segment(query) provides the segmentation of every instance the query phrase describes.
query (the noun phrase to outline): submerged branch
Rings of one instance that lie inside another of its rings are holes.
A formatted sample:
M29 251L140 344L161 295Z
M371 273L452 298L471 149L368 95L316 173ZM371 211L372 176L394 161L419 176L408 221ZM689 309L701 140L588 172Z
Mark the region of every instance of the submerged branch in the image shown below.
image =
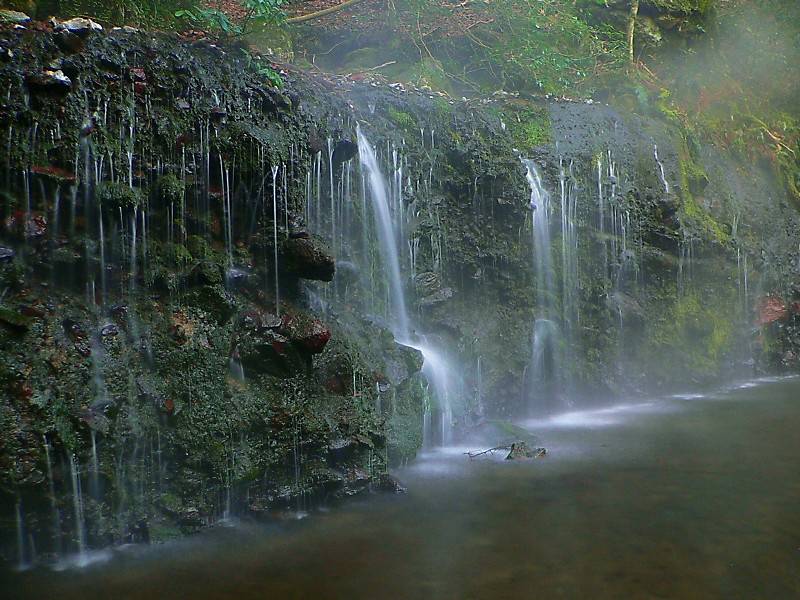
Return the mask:
M503 446L499 446L491 448L478 452L466 452L465 454L469 456L470 459L475 458L486 454L493 453L500 450L511 450L512 445L505 445Z

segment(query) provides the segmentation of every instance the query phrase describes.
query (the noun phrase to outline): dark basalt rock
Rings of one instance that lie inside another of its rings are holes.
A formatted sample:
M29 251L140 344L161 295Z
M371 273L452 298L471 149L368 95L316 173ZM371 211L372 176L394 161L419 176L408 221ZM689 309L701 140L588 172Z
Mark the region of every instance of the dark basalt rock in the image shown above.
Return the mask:
M331 281L335 273L335 259L328 254L321 242L311 237L291 238L283 242L281 250L285 271L297 278L324 281Z
M400 483L396 478L387 473L383 473L378 479L376 487L378 491L395 494L403 494L407 493L407 488Z
M308 368L308 363L293 346L288 338L271 329L263 329L258 331L240 332L237 337L237 341L232 353L238 354L240 361L246 372L267 373L277 377L287 377L304 371Z
M437 273L428 271L426 272L418 273L414 279L414 283L417 295L422 297L434 294L440 290L442 285L441 276Z
M427 307L446 302L454 296L454 290L449 287L441 289L434 293L419 300L418 304L421 307Z
M352 159L358 152L358 145L351 141L346 139L338 142L335 147L332 158L334 169L338 169L344 163Z
M118 335L119 331L118 327L114 324L109 324L102 327L101 332L101 336L105 338L108 337L113 337Z
M65 29L56 33L55 40L60 49L68 53L78 53L84 49L84 41L82 37L72 32Z
M392 346L384 349L385 363L385 383L388 389L389 384L397 386L401 385L405 382L412 376L421 370L423 363L423 358L422 353L418 350L392 341ZM377 383L381 386L381 380Z

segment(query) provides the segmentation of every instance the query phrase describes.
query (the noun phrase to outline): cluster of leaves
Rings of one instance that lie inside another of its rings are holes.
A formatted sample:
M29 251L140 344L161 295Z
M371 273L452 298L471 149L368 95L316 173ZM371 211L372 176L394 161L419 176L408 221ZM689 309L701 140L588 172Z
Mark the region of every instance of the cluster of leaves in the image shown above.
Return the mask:
M416 48L419 55L416 69L408 69L413 78L438 88L443 80L449 80L456 89L470 89L482 93L500 89L558 94L572 92L595 75L624 66L626 59L626 45L623 31L596 20L588 9L573 0L495 0L491 2L470 2L455 4L440 0L407 0L396 4L393 25L404 40L394 52ZM407 56L403 62L414 61L414 56Z
M499 74L502 81L515 89L524 89L534 83L542 91L549 93L565 93L592 76L625 64L625 42L622 32L608 26L592 24L587 15L576 8L574 3L561 0L519 3L505 0L486 6L493 19L492 25L474 34L486 45L486 57L502 70Z
M201 6L196 5L191 8L183 8L175 11L174 16L178 19L188 22L195 26L208 31L216 31L224 34L240 36L249 32L256 26L260 24L280 24L285 20L286 16L282 8L286 0L243 0L242 4L244 10L241 19L233 19L229 12L219 7Z

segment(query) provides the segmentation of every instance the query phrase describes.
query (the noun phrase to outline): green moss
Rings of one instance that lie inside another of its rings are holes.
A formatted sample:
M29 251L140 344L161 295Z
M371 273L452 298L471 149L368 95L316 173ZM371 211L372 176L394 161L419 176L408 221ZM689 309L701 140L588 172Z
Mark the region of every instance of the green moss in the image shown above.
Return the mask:
M166 174L158 179L156 186L159 199L163 202L169 204L179 205L184 197L184 187L183 183L178 177L173 174Z
M702 298L698 292L689 292L682 296L678 295L670 305L660 307L661 317L653 321L649 327L648 346L647 350L656 371L660 371L667 375L674 373L676 368L693 375L708 376L716 374L722 365L724 355L729 351L734 340L733 319L715 303L711 303ZM659 303L666 304L666 298L661 298Z
M387 114L388 118L399 127L407 131L411 131L418 127L415 117L409 113L401 111L393 107L389 107Z
M669 121L682 126L684 120L683 115L680 110L672 101L672 95L669 89L662 88L659 93L656 102L656 107L660 114Z
M438 118L443 119L448 117L452 114L454 107L446 97L441 96L437 96L432 100L435 110L436 114Z
M547 107L530 105L520 110L516 110L507 115L505 120L510 134L515 147L522 149L529 149L549 143L552 139L551 121Z
M723 225L716 220L713 216L698 203L692 191L707 182L708 178L703 168L693 160L685 142L679 150L679 162L681 182L682 203L683 217L701 232L711 236L713 240L722 245L730 243L730 235Z
M99 203L105 208L115 210L120 208L125 209L131 209L139 206L143 203L144 195L140 189L130 187L126 184L120 183L113 183L107 182L97 186L96 193L96 197Z

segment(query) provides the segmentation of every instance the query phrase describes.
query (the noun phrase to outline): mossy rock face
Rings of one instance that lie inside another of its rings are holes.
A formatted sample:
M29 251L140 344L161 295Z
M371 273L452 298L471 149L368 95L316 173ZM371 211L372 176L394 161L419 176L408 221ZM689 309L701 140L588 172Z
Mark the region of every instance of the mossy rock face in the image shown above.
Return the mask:
M34 520L48 536L45 439L54 456L74 456L86 473L95 439L104 494L92 509L92 545L142 537L140 522L148 521L152 540L192 531L222 516L228 495L241 512L293 506L298 498L345 496L362 492L389 467L412 460L422 445L425 407L437 407L419 351L400 345L386 326L387 292L378 246L350 251L374 250L360 270L342 259L335 279L332 251L305 231L302 217L307 200L306 175L322 152L322 196L327 190L328 137L334 145L335 186L354 155L352 124L358 120L377 149L403 154L403 205L409 211L417 281L405 281L416 293L415 329L448 351L456 364L454 417L460 430L525 414L533 322L545 312L537 303L529 190L520 157L534 159L551 194L553 287L551 312L560 316L565 281L580 315L570 338L563 337L565 376L577 392L595 398L717 377L740 358L735 351L750 328L737 283L736 249L755 263L763 250L779 281L788 280L797 262L796 215L769 199L781 197L758 165L743 164L712 144L696 144L666 99L630 91L631 110L567 100L522 99L500 94L481 100L458 100L428 91L323 79L289 69L281 93L267 86L253 61L201 42L187 43L170 36L119 31L87 37L79 85L93 89L91 104L77 87L65 100L21 95L26 65L0 63L0 89L11 89L6 113L51 132L59 122L62 137L41 135L38 150L55 164L72 165L97 97L109 98L109 120L138 116L133 190L127 184L130 166L116 128L94 127L88 142L117 182L98 185L94 197L103 207L106 271L101 273L95 212L71 222L62 182L59 230L16 247L17 255L0 262L5 320L0 326L0 484L46 511ZM271 165L285 165L295 174L276 193L280 207L289 206L288 224L279 218L279 303L274 294ZM559 210L570 193L575 193L578 277L567 279ZM49 32L2 37L36 68L52 59ZM764 335L770 361L783 362L799 346L796 317ZM12 170L35 164L16 127L0 127L0 147L11 147ZM71 497L69 463L59 460L56 473L58 504L67 515ZM31 197L53 215L54 182L42 180L46 190ZM119 459L159 449L162 467L132 459L120 469ZM259 201L239 204L232 227L224 200L257 197ZM194 162L186 174L175 175L182 148ZM5 206L22 211L21 193L12 188ZM148 217L132 244L131 216ZM19 321L18 308L33 306L37 315ZM407 247L402 247L403 275L411 274ZM345 296L317 314L308 307ZM356 202L352 222L365 224ZM132 97L118 101L120 89L133 89ZM366 283L373 295L352 292ZM603 189L603 226L597 187ZM491 425L494 437L509 428ZM221 185L226 167L233 183ZM143 65L134 58L158 56ZM508 429L510 440L526 439Z
M237 305L235 297L225 290L222 285L206 285L202 287L194 289L185 295L184 301L187 305L197 307L205 311L216 319L219 324L223 324L229 321L237 311Z

